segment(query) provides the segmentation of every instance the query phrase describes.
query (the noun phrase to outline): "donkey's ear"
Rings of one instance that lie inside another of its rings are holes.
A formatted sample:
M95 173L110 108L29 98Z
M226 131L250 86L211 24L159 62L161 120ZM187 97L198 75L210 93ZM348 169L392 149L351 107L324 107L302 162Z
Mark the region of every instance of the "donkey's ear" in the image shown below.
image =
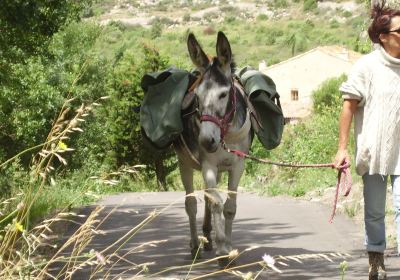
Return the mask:
M223 32L219 31L218 34L217 39L217 43L216 47L217 55L219 61L222 65L224 67L229 66L232 60L232 55L231 48L229 42L227 38Z
M202 49L200 45L193 34L194 33L190 33L188 37L187 44L190 57L195 66L201 71L199 72L204 72L206 68L207 68L209 64L209 60L207 56Z

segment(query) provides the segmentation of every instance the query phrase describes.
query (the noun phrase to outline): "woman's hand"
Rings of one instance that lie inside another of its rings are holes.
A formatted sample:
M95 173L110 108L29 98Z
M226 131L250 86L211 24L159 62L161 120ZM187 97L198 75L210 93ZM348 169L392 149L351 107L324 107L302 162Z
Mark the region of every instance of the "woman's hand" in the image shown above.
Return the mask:
M347 150L348 149L342 149L344 150L339 149L335 157L334 164L336 169L340 169L345 163L345 162L350 163L350 156Z

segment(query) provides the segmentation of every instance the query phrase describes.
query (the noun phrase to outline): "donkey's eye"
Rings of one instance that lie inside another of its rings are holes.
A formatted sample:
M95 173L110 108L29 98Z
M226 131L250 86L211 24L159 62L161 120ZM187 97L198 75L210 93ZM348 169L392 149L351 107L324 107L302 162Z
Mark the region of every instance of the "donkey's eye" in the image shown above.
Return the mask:
M227 93L223 93L219 95L219 99L222 99L226 97L227 95Z

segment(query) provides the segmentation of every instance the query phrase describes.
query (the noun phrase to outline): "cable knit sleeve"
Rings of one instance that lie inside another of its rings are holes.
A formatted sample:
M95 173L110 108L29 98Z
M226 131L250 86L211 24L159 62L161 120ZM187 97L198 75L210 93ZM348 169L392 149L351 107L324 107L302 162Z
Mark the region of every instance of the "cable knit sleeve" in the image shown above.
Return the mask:
M363 106L365 102L365 95L367 91L367 84L368 86L366 70L367 70L365 56L356 62L353 66L348 77L347 81L343 82L339 89L342 93L343 99L355 99L360 101L359 106Z

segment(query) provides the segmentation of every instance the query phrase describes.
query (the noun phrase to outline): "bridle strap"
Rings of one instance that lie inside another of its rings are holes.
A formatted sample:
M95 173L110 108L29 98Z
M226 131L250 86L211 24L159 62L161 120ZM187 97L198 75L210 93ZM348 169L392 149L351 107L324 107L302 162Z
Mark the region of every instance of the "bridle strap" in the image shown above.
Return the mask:
M212 64L212 60L213 59L209 58L210 63L205 69L203 74L198 75L197 79L194 81L190 87L187 92L191 94L192 93L194 93L194 91L201 82L203 79L206 72L211 68Z
M203 79L203 75L199 75L195 81L194 81L190 87L187 92L190 94L194 93L195 88L198 86Z

